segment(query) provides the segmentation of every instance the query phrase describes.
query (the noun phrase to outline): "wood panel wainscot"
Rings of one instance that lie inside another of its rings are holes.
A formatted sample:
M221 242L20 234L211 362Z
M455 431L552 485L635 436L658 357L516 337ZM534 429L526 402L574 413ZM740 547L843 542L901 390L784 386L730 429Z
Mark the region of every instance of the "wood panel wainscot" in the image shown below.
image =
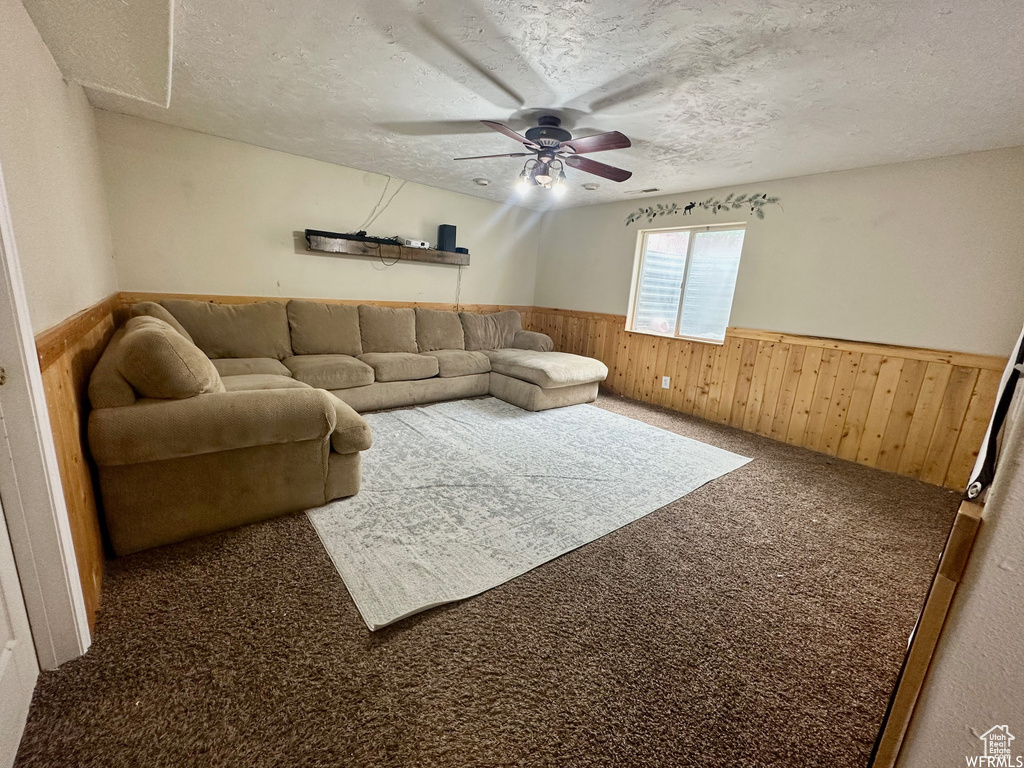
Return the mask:
M626 331L625 316L534 307L524 314L524 327L551 335L557 350L591 356L602 360L610 370L605 386L610 392L742 429L833 456L958 490L965 487L991 415L1006 358L794 335L731 327L722 346ZM670 388L661 387L663 376L670 376Z
M88 453L86 431L89 408L87 389L92 370L124 314L120 294L115 294L36 336L37 351L56 450L59 469L90 627L94 626L100 600L105 556L93 467Z
M550 334L558 350L597 357L611 370L605 387L614 393L676 410L853 461L959 490L965 485L991 414L1005 359L730 328L723 346L627 332L624 316L514 305L389 302L318 299L330 303L410 307L487 312L516 309L522 314L524 328ZM100 598L105 554L97 488L87 446L88 382L91 371L117 326L126 319L129 307L137 301L186 298L224 303L289 300L281 297L236 296L121 292L37 335L36 343L60 472L90 624L94 624ZM670 389L660 387L663 375L671 377Z

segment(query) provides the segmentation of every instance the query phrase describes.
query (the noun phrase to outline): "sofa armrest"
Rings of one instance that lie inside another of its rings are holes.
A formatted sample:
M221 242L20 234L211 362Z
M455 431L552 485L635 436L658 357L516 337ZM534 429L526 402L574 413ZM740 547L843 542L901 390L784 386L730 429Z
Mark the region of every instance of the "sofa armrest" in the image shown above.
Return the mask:
M515 333L513 341L512 348L542 352L552 351L554 346L551 338L545 334L529 331L521 330Z
M97 409L90 414L88 431L91 452L98 465L105 466L135 464L258 446L329 438L338 422L335 398L326 391L310 388L209 393L178 400L141 400L131 406Z
M336 412L336 425L331 435L331 444L334 452L341 454L348 454L368 450L372 444L372 434L370 426L365 419L347 404L335 396L331 394Z

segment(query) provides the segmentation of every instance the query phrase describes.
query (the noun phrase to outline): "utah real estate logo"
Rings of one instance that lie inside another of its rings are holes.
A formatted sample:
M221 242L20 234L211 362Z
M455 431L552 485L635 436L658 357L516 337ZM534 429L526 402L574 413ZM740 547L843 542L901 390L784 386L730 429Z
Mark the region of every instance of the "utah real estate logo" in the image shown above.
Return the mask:
M1012 755L1011 742L1016 739L1010 732L1007 725L996 725L978 737L984 744L983 754L978 756L967 756L966 760L968 768L1024 768L1024 757Z

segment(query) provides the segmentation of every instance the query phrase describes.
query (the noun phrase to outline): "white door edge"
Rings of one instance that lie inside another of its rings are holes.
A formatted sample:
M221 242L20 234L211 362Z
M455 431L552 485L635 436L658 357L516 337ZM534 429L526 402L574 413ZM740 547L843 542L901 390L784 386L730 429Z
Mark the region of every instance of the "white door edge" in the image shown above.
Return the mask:
M0 507L0 767L13 765L27 719L37 676L39 671L14 559L2 512Z
M2 171L0 166L0 329L10 329L0 334L0 365L7 377L0 389L0 492L39 666L49 670L84 653L92 642L45 398Z

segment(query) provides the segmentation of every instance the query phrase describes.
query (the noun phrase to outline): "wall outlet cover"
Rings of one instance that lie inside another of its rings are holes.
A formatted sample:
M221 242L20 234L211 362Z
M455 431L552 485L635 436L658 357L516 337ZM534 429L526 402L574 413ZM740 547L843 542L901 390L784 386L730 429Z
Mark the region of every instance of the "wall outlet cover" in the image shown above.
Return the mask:
M663 389L670 389L670 376L663 376L662 378L661 385Z

